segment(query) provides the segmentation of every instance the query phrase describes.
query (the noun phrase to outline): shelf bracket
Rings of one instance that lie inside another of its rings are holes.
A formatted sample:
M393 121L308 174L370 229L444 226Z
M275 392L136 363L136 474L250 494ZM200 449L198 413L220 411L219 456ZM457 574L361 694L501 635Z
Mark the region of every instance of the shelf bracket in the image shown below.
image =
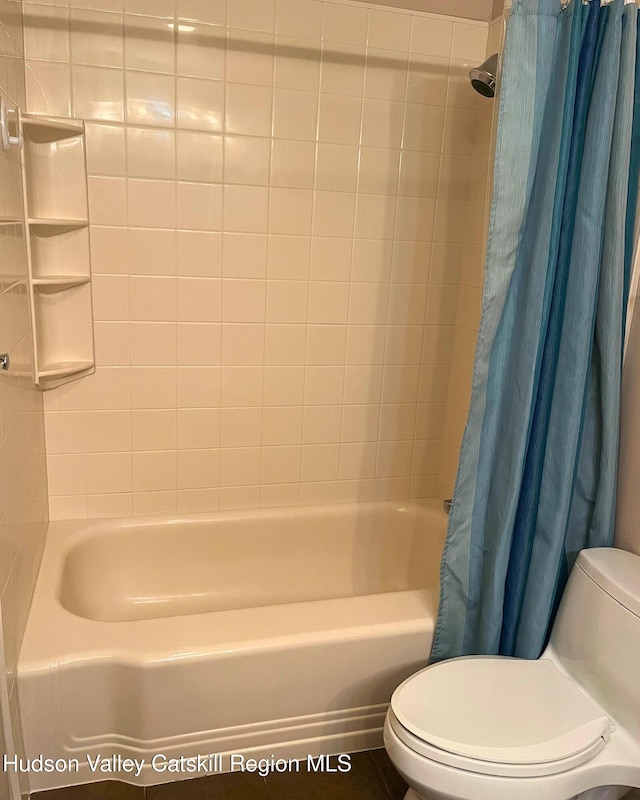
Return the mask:
M3 95L0 99L0 151L6 151L12 146L23 147L23 137L22 132L18 129L17 135L11 135L10 130L11 125L10 120L10 115L14 115L17 120L17 110L9 111L5 98ZM18 128L17 121L14 125Z

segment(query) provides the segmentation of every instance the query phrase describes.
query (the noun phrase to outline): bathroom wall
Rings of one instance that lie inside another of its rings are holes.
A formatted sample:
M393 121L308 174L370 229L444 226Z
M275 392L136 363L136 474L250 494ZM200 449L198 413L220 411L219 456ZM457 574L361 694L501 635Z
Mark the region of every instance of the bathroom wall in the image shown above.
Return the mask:
M25 3L28 111L87 120L97 374L44 394L51 517L79 518L438 495L455 330L468 304L459 291L467 230L479 189L474 187L477 133L488 103L469 88L467 69L485 58L488 23L315 0L154 0L60 0L60 4Z
M372 0L373 4L421 12L445 14L471 19L488 20L497 16L502 12L496 10L496 0Z
M0 155L0 352L10 352L11 370L0 372L0 712L2 719L0 738L3 752L11 753L21 747L15 681L15 667L44 541L47 510L47 491L44 449L44 422L42 394L34 388L31 377L32 363L31 336L25 280L26 270L19 151L14 148ZM0 0L0 92L12 109L17 103L24 107L24 80L21 8L15 0ZM0 770L0 798L9 797L8 776Z
M442 497L452 497L460 453L460 449L470 403L475 351L482 307L482 291L485 257L491 204L493 155L498 114L498 100L486 100L478 109L477 127L471 172L471 193L462 256L458 304L443 441L439 490ZM502 52L505 25L503 18L499 18L490 24L485 57Z
M638 409L640 408L640 382L638 378L640 371L640 304L638 300L638 284L640 264L640 248L636 248L631 294L626 346L623 371L621 402L621 432L618 471L618 487L615 530L615 546L640 554L640 502L638 494L636 477L638 460L640 456L640 429Z

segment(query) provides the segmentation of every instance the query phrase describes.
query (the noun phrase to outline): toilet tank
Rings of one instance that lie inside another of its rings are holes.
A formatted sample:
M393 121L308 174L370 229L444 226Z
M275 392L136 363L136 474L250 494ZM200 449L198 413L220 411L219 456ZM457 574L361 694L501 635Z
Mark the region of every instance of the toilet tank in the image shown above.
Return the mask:
M635 734L640 736L640 556L614 548L596 548L581 551L572 570L553 628L549 645L542 657L548 657L561 664L562 668L582 686L613 720Z

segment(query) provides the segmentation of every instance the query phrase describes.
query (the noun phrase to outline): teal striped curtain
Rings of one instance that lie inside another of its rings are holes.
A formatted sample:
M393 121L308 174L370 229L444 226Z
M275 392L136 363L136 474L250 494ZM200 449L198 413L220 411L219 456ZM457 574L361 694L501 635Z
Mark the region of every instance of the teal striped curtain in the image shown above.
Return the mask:
M470 654L498 654L537 659L546 643L554 613L575 557L581 548L612 545L616 476L623 335L633 247L640 162L640 75L638 51L638 9L635 3L572 0L566 7L558 0L515 0L508 25L503 64L492 206L482 316L475 362L471 406L464 438L441 570L441 598L431 660Z

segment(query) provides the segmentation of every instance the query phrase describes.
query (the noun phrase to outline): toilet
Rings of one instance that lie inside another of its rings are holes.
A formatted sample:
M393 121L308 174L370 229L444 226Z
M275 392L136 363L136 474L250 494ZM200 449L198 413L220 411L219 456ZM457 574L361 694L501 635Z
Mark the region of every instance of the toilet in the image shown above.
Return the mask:
M582 550L573 567L546 650L537 661L503 657L462 657L435 664L406 679L394 692L384 726L384 744L393 763L410 787L404 800L615 800L640 785L640 556L612 548Z

